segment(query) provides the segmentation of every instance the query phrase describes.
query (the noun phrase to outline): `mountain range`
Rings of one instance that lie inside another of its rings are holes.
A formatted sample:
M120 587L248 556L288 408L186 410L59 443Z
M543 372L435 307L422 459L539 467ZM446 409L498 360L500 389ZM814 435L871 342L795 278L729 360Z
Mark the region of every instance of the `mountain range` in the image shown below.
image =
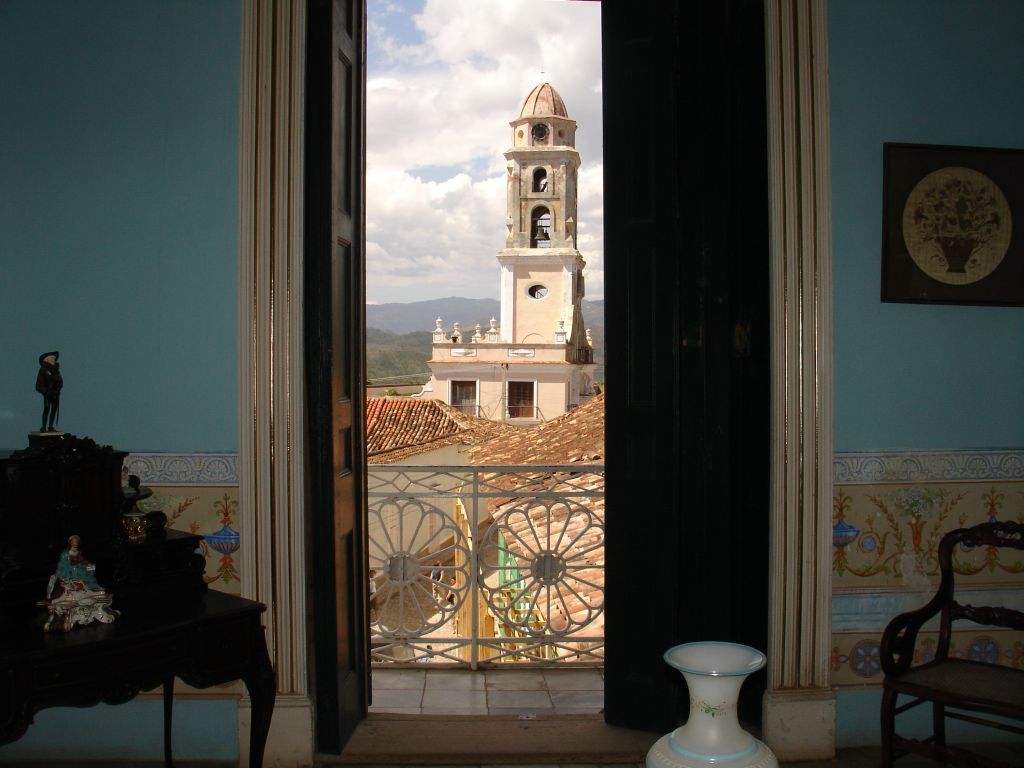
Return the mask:
M426 361L431 357L431 336L437 317L441 318L445 332L450 334L454 321L460 322L462 330L471 334L477 323L486 331L491 318L500 318L500 302L495 299L471 299L455 297L404 303L367 304L366 309L367 334L366 347L369 383L395 384L424 382L429 371ZM603 382L604 344L604 301L583 301L583 313L586 327L592 329L597 367L594 380Z

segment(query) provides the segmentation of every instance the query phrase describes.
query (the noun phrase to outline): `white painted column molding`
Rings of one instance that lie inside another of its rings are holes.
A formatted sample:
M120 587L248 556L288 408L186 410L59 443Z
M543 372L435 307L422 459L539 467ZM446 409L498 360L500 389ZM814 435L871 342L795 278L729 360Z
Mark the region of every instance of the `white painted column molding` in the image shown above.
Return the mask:
M821 759L835 755L835 697L828 684L831 637L831 498L833 434L832 343L831 204L826 3L822 0L765 0L770 195L771 199L772 391L771 610L769 636L769 683L764 702L764 737L780 760Z
M501 291L500 314L500 335L502 342L513 343L515 298L514 296L515 284L512 264L501 263Z
M240 550L240 572L243 595L267 604L265 617L270 653L277 677L278 697L267 747L265 765L312 765L313 732L307 670L304 508L304 389L302 336L303 148L306 6L302 0L243 0L239 156L238 394L239 409L239 509L243 545ZM248 744L249 706L245 699L239 711L239 741L244 765Z

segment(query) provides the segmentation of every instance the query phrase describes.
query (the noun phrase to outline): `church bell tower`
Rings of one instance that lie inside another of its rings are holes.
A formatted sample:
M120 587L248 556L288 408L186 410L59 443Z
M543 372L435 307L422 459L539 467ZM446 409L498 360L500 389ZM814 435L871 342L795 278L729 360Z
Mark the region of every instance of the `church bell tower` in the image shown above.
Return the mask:
M509 343L567 342L570 346L569 363L592 363L592 348L586 341L581 309L584 290L582 270L586 264L576 247L577 179L580 157L575 148L576 123L568 115L562 98L549 83L536 86L526 98L517 118L511 122L513 144L505 154L507 170L506 246L497 256L501 269L501 338Z
M442 400L462 412L494 420L531 423L557 417L593 395L593 344L583 324L582 311L584 262L576 244L577 178L580 159L575 147L576 124L568 115L563 100L550 84L544 83L531 90L512 125L512 144L504 154L507 164L506 246L496 255L501 268L500 295L501 299L500 324L492 318L486 331L478 325L472 333L455 322L449 336L438 317L433 334L431 377L419 396Z

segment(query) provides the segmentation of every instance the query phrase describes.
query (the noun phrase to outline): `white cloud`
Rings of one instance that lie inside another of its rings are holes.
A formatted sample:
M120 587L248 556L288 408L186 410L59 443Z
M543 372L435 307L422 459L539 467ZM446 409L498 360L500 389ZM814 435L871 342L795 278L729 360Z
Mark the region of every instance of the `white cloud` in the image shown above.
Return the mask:
M587 297L599 297L603 287L601 136L600 6L595 3L477 0L427 0L418 14L400 19L394 2L371 3L371 67L368 80L367 274L370 301L406 301L450 295L498 296L499 276L495 255L505 244L505 151L512 141L509 121L516 117L524 97L538 82L549 81L561 94L572 118L578 122L577 147L581 155L578 245L587 262Z

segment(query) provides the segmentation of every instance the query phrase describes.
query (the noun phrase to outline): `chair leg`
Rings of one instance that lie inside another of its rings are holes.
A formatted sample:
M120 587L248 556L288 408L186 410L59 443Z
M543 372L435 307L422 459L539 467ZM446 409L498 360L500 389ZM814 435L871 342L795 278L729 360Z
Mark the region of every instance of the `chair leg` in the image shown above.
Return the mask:
M892 768L894 759L893 746L895 728L895 709L898 693L884 686L880 711L881 749L881 757L880 768Z
M945 714L944 705L938 702L933 702L933 710L932 712L934 743L941 746L946 746L945 721Z

